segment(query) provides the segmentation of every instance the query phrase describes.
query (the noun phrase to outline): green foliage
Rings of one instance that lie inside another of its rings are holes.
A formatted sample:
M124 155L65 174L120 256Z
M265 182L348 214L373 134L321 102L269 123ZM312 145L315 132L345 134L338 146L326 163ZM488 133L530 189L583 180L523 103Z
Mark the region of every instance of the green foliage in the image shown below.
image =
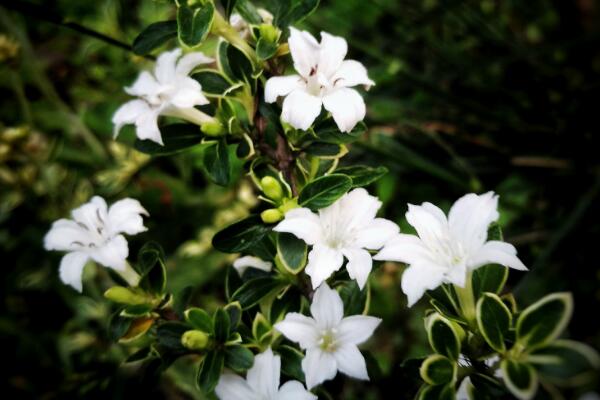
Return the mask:
M287 233L278 233L277 238L277 252L278 258L281 262L281 263L287 271L295 275L299 273L305 267L307 260L307 255L308 249L306 243L302 240L291 234Z
M456 364L448 358L438 354L434 354L425 359L420 369L420 375L425 382L431 385L443 385L451 382L455 380L456 370Z
M531 399L535 395L539 383L536 371L528 364L510 360L504 360L501 364L501 368L507 387L514 396L521 400Z
M134 146L135 149L143 153L155 156L166 156L175 154L189 149L200 144L203 136L198 126L189 124L182 124L179 123L162 126L160 129L163 140L163 146L153 141L136 139Z
M346 176L339 174L333 174L318 178L306 185L303 189L298 199L298 203L300 206L309 208L315 210L329 206L333 203L350 189L352 185L352 179Z
M573 301L571 293L554 293L541 299L524 310L519 316L516 322L516 333L518 343L527 348L531 349L543 346L553 340L560 335L568 323L571 317L573 309Z
M139 55L144 55L148 54L165 43L169 40L177 36L178 29L177 26L177 22L169 20L170 21L162 21L153 23L145 28L135 39L132 46L134 52Z
M214 5L210 2L204 2L194 6L188 6L186 1L182 1L178 6L177 17L178 37L182 44L189 47L194 47L200 44L207 36L211 28L213 22L215 11Z
M426 318L426 328L430 344L433 350L437 353L447 357L452 360L457 361L461 348L461 342L460 333L457 329L461 329L439 314L435 313Z
M483 337L490 346L495 350L501 353L505 351L505 345L504 340L511 326L512 316L508 308L497 295L490 293L484 293L477 303L477 325Z

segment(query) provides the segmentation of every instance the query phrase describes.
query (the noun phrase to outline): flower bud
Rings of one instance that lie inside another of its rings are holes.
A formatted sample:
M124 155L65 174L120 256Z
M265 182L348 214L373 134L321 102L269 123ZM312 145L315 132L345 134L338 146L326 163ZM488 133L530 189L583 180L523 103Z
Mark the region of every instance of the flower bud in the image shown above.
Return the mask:
M209 337L207 333L199 330L189 330L184 333L181 338L182 345L188 349L193 350L202 350L206 348L209 341Z
M128 288L120 286L114 286L105 291L104 296L107 299L117 303L131 305L137 305L148 304L152 301L145 295Z
M278 208L281 213L284 214L286 213L290 210L298 207L297 199L295 198L291 198L293 199L283 199L282 205Z
M261 214L261 218L264 222L269 224L278 222L279 221L283 218L283 214L277 209L270 209L263 211Z
M213 119L215 120L203 122L201 125L201 129L206 135L211 136L219 136L224 132L224 128L220 121Z
M267 197L271 199L276 201L282 199L283 195L283 191L281 186L277 179L270 176L266 176L261 179L261 186L263 191Z
M270 43L276 43L279 37L280 33L280 31L274 26L270 24L260 24L259 27L260 37Z

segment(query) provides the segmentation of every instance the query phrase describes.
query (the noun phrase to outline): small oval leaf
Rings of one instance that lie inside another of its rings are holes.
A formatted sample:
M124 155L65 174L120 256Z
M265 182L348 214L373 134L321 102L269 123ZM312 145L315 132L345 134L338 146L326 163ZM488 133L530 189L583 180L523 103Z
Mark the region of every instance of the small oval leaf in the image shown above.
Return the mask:
M557 338L562 332L570 320L573 310L573 299L571 293L554 293L546 296L524 310L520 315L516 324L516 329L517 341L527 349L539 348Z
M508 308L496 294L492 293L484 293L477 303L476 314L477 324L482 335L488 344L495 350L500 352L504 352L506 348L504 342L504 338L510 327L512 318L510 311Z
M300 194L298 201L300 206L309 208L313 210L317 210L329 206L346 193L352 187L352 180L347 176L339 174L330 174L316 179L305 186Z

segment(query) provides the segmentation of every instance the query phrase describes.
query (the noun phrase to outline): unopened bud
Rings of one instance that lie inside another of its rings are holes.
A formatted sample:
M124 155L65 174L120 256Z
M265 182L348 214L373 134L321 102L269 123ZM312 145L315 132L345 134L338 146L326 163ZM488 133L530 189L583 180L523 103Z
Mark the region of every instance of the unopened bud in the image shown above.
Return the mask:
M148 304L152 301L145 295L128 288L120 286L114 286L105 291L104 296L107 299L117 303L131 305L139 305Z
M209 337L208 334L199 330L189 330L184 333L181 338L181 342L184 347L191 350L202 350L206 348L209 341Z
M261 186L263 191L267 197L271 199L276 201L282 199L283 195L283 191L281 186L277 179L270 176L266 176L261 179Z
M281 212L281 213L285 214L290 210L298 207L297 199L295 198L291 198L293 199L283 199L283 204L278 208Z
M278 29L274 26L273 25L264 23L264 24L259 25L259 27L260 37L270 43L276 43L279 37L280 33L279 29Z
M214 119L216 120L204 122L201 124L201 128L202 132L209 136L220 136L224 132L224 128L222 124L218 120Z
M261 214L261 218L264 222L269 224L278 222L279 221L283 218L283 214L277 209L270 209L263 211Z

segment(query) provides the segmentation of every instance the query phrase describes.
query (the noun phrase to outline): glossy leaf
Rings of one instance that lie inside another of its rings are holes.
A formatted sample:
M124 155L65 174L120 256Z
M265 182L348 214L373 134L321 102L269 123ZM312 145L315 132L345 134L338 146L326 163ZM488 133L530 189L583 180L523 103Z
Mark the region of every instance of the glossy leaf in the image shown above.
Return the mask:
M226 347L225 352L225 366L239 373L245 372L247 370L252 367L254 360L254 356L252 352L247 348L240 345L235 345Z
M554 293L544 297L524 310L519 316L516 325L516 329L517 341L523 346L529 349L541 347L555 339L560 335L568 323L571 317L573 309L573 301L571 293Z
M512 316L508 308L496 294L490 293L484 293L477 303L476 312L476 316L477 322L480 332L488 344L495 350L503 353L506 349L504 341L505 336L510 328Z
M452 360L457 360L459 356L461 347L461 342L459 334L456 327L449 320L436 313L428 317L426 329L427 328L428 339L433 350L437 353L445 356Z
M451 382L455 379L456 369L456 363L444 356L438 354L434 354L426 358L420 368L420 375L425 382L431 385L436 385L445 384Z
M225 356L224 352L218 351L211 351L206 354L200 366L197 378L197 383L200 389L206 394L210 393L213 391L217 384L223 369Z
M189 149L200 144L203 138L203 134L197 125L178 123L160 127L161 134L164 145L161 145L153 141L136 139L134 146L135 149L143 153L155 156L163 156L175 154Z
M271 230L264 225L259 215L253 215L242 220L232 224L220 231L213 237L212 244L214 248L222 252L229 253L238 253L245 252L254 246L260 243Z
M306 185L300 194L298 201L300 206L316 210L329 206L347 192L352 187L352 180L347 176L339 174L333 174L318 178Z
M234 292L232 296L232 301L238 301L243 309L247 309L255 305L265 297L278 289L282 288L283 286L282 282L270 276L266 276L249 280Z
M216 341L222 343L226 342L229 337L231 330L230 332L231 323L229 315L224 309L219 308L215 312L213 316L214 336Z
M229 153L225 140L222 139L215 142L215 144L208 147L204 150L203 161L204 167L210 179L215 183L222 186L226 186L229 184L231 176L230 166Z
M381 166L376 168L365 166L359 165L354 166L344 167L336 169L336 173L343 174L350 177L352 180L352 188L362 187L366 186L376 181L388 173L388 168Z
M178 8L177 15L178 35L181 42L189 47L194 47L200 44L206 37L210 31L214 17L215 10L214 6L211 2L207 2L201 6L189 7L186 2L181 2Z
M202 309L193 307L185 311L185 317L186 321L196 329L200 330L207 333L213 333L213 320L211 316L207 312Z
M521 400L527 400L532 399L537 391L538 385L538 377L536 372L532 366L526 363L518 362L513 360L505 359L500 365L505 385L514 396Z
M146 27L134 40L132 47L135 54L142 55L146 55L163 44L167 41L177 36L177 21L161 21L152 24Z
M295 275L299 273L305 267L307 260L307 255L308 249L306 243L302 240L297 238L295 235L287 233L279 233L277 236L277 253L282 264L286 270Z

